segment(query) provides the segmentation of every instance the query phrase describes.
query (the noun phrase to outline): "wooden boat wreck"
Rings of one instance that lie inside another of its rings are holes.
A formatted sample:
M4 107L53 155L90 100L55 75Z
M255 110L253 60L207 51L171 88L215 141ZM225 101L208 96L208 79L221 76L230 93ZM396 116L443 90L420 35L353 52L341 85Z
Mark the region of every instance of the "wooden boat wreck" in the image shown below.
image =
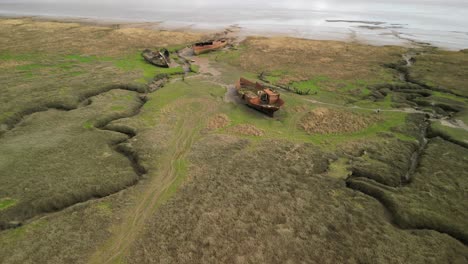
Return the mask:
M154 65L161 67L168 68L170 60L169 55L169 51L166 49L161 49L160 51L154 52L148 49L145 49L142 53L143 58L148 62Z
M210 41L195 43L192 48L193 48L194 54L197 55L215 50L220 49L224 47L228 44L227 40L223 39L219 39L219 40Z
M261 84L252 82L244 78L240 78L240 79L236 84L236 90L239 95L246 103L249 106L270 116L272 116L277 111L284 105L284 101L280 98L280 94L273 90L268 88Z

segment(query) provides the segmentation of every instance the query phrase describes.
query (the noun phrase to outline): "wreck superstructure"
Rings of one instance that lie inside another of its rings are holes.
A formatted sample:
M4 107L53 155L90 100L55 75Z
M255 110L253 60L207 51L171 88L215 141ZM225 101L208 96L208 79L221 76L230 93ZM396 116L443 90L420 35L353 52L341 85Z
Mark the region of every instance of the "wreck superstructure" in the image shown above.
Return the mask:
M280 98L280 94L273 90L257 82L252 82L244 78L240 78L240 79L236 84L236 90L239 95L246 103L249 106L270 116L273 116L275 112L279 110L284 104L284 101Z

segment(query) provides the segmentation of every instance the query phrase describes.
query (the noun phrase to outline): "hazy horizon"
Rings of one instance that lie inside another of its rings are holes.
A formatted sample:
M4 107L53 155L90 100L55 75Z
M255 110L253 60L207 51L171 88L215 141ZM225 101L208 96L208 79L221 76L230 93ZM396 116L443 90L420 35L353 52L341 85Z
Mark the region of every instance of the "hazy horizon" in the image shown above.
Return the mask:
M360 0L343 1L331 0L317 0L313 1L297 0L288 1L270 0L258 0L252 1L242 0L227 3L213 0L182 0L175 2L171 0L136 0L131 2L120 0L82 1L75 0L0 0L0 15L19 15L90 18L94 19L154 22L162 22L169 27L188 27L206 29L222 28L235 24L253 32L276 32L300 37L322 39L345 39L351 36L372 41L380 41L385 40L383 44L391 44L398 41L391 36L395 31L415 40L430 42L439 46L454 49L468 48L468 17L468 1L453 0L443 1L431 0L427 1L419 0L408 1ZM366 24L346 23L330 23L326 20L355 20L384 22L384 28L365 29ZM400 24L399 28L392 24Z

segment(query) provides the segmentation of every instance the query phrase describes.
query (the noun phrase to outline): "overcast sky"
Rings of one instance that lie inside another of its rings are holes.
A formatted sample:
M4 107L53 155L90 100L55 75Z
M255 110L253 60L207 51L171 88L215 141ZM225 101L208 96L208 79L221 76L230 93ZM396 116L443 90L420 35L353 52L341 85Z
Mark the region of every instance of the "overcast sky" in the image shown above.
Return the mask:
M468 12L468 0L236 0L232 1L212 0L99 0L0 0L0 12L8 6L14 5L23 4L25 9L30 5L30 8L53 9L59 9L57 8L72 10L75 8L100 9L104 14L106 9L120 10L125 11L145 10L155 12L159 10L169 10L190 12L195 9L218 9L224 11L232 7L232 14L242 12L242 8L250 12L257 10L259 11L272 9L281 10L307 10L327 12L348 12L374 14L391 13L410 14L423 14L428 17L432 16L452 16L465 17Z

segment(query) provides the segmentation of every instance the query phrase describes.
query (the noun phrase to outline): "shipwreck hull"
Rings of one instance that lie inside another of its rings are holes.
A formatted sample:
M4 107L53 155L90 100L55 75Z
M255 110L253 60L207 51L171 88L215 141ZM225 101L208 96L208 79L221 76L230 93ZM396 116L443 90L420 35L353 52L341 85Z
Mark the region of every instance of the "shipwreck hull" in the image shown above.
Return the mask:
M142 53L142 57L149 63L159 67L167 68L169 67L168 60L168 52L167 54L167 58L163 56L166 56L166 52L163 53L159 52L157 53L150 50L144 50Z
M205 53L206 53L220 49L226 46L227 45L227 41L223 40L217 40L219 41L205 42L197 43L193 46L193 50L195 55L199 55Z
M236 84L236 88L237 92L241 99L245 101L246 105L269 116L273 117L274 113L280 109L284 105L284 101L280 97L278 93L274 92L258 83L251 82L243 78L241 78ZM265 102L261 97L257 95L259 93L267 96L268 102Z
M256 104L254 104L247 102L246 105L269 116L273 117L275 112L279 110L281 108L279 107L266 107Z

